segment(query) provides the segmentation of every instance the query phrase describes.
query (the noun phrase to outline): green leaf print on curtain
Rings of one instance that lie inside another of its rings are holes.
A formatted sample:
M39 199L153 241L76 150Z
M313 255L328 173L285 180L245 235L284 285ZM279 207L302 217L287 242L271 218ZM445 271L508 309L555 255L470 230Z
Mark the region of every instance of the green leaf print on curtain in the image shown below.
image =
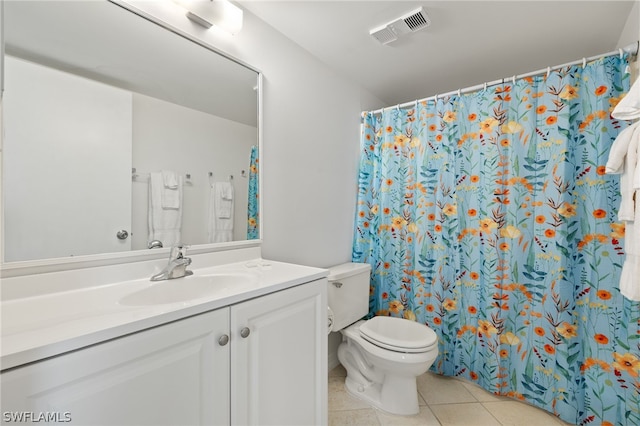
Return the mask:
M352 261L372 264L370 315L391 315L426 323L439 335L439 356L431 369L439 373L467 379L496 394L521 399L545 409L574 424L640 424L640 306L620 296L618 282L623 260L624 223L616 221L620 193L618 177L603 173L611 144L628 123L612 119L609 113L629 88L626 57L610 56L583 66L567 67L549 74L516 80L469 94L419 102L414 107L386 109L382 114L363 113L358 202Z

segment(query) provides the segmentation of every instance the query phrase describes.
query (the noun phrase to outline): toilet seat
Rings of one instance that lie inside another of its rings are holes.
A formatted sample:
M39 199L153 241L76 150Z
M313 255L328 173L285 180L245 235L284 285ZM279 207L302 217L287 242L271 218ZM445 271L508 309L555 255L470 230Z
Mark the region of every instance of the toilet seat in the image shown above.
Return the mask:
M425 325L409 320L394 317L376 316L360 325L359 330L362 338L375 345L392 351L410 353L414 353L425 352L437 344L437 335L433 330Z
M437 344L426 350L412 351L411 352L401 348L385 348L378 344L365 339L359 329L366 321L361 320L340 331L347 340L362 348L363 351L369 356L394 363L407 364L419 364L435 359L438 353L438 348Z

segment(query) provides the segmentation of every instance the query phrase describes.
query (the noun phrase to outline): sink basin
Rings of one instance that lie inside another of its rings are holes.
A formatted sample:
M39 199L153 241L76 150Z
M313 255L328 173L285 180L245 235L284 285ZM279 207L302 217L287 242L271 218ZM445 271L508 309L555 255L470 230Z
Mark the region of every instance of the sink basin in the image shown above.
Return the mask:
M210 275L192 276L153 283L143 289L134 292L125 296L119 300L120 305L133 306L142 306L177 303L178 302L184 302L212 296L218 293L223 293L229 288L256 281L253 276L246 274L208 274Z

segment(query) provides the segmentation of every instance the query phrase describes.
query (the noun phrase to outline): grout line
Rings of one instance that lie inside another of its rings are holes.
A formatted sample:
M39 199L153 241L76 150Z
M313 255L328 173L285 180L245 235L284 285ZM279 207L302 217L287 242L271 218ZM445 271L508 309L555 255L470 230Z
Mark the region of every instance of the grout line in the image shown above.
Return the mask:
M494 418L498 424L503 425L503 424L493 413L489 408L485 406L483 402L481 402L482 407L488 412L490 416Z
M509 398L492 400L482 400L464 384L468 383L471 386L476 386L472 383L452 376L451 381L455 381L464 387L464 389L473 399L473 401L448 402L434 403L429 403L423 394L418 389L419 402L424 402L424 405L420 405L420 408L425 407L430 411L433 417L438 421L438 425L442 426L442 421L431 407L453 406L467 404L480 404L483 409L500 425L505 426L485 404L490 404L511 402L517 404L523 404L531 406L550 416L550 421L546 426L557 426L570 425L561 419L556 418L545 410L539 407ZM363 412L367 410L372 410L375 414L378 426L384 424L378 413L383 412L373 407L361 407L363 408L329 409L329 412L339 413L350 412ZM478 386L479 390L499 399L499 397L484 389ZM329 376L333 378L344 379L345 376ZM350 395L348 396L357 401L361 401Z

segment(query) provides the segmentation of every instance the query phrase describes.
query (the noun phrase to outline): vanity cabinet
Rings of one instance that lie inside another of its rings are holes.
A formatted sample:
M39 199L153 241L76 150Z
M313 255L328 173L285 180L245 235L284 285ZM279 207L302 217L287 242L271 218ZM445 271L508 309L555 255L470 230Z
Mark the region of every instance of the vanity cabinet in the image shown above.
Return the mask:
M1 380L3 423L8 422L7 411L11 415L53 416L57 421L80 425L172 425L195 424L229 424L229 368L230 352L228 346L220 346L217 340L229 330L229 308L225 308L133 334L2 373Z
M231 424L236 425L327 425L327 322L326 278L312 283L275 293L233 306L230 313L231 331Z
M18 418L40 424L45 421L84 425L94 424L111 425L287 425L318 425L327 423L326 279L322 279L112 340L4 372L1 377L2 423L18 423Z

